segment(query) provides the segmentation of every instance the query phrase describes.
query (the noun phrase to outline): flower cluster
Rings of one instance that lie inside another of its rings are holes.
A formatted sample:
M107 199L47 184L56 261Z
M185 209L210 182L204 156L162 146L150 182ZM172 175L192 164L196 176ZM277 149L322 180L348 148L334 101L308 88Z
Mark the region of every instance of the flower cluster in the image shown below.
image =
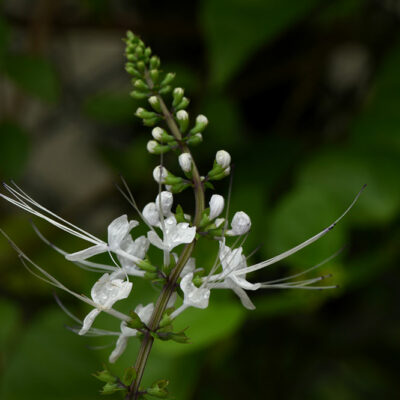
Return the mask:
M335 287L313 285L328 276L309 279L297 279L302 275L329 261L332 257L299 274L271 281L251 282L247 279L248 274L258 271L289 256L316 241L329 232L350 209L357 200L359 193L345 212L328 227L302 243L277 256L255 264L249 264L242 246L251 229L251 219L244 211L238 211L230 218L228 203L221 194L211 194L206 208L206 189L215 189L211 181L218 181L231 173L231 156L226 150L220 150L216 153L212 168L205 176L200 175L189 147L202 142L202 133L209 122L204 115L197 115L191 128L189 114L186 110L190 102L180 87L172 88L174 74L161 72L160 61L144 43L132 33L128 33L126 41L127 72L131 75L134 89L131 95L138 99L147 99L151 110L141 107L136 110L136 114L146 126L152 127L152 138L147 145L147 150L152 154L161 155L161 163L153 170L153 177L159 188L157 197L140 210L125 183L125 190L120 190L135 209L139 220L130 220L126 214L115 219L108 225L106 241L96 237L62 218L39 204L15 184L3 184L8 194L0 194L1 198L88 243L88 247L71 254L53 245L51 246L65 258L78 266L101 275L94 283L89 297L80 295L66 287L36 264L12 242L25 266L40 278L89 304L93 308L82 321L61 306L79 325L74 331L80 335L108 335L117 337L114 349L108 359L113 364L124 351L130 337L139 337L142 341L143 353L148 354L153 338L168 339L184 342L186 338L182 332L173 332L172 323L176 317L189 307L204 309L208 307L212 291L218 289L232 290L248 310L256 308L246 292L262 289L318 289ZM135 296L135 279L146 279L160 288L160 294L156 302L144 306L140 304L127 316L114 308L115 303ZM211 239L216 243L215 261L209 265L197 265L193 253L196 243L204 237ZM195 214L192 216L184 212L181 206L174 207L174 195L188 188L193 188L195 199ZM121 320L119 333L94 328L95 319L102 311ZM146 359L139 357L135 367L138 378L125 387L129 397L138 396L140 381ZM177 152L181 171L173 174L164 167L162 155L170 151ZM148 393L165 393L165 385L160 383L149 389ZM160 263L150 259L149 251L151 247L160 252ZM139 236L134 232L140 223L147 227L147 234ZM101 254L107 254L110 261L107 265L94 259ZM173 98L169 107L162 97L168 93ZM106 391L119 389L113 379ZM50 243L35 227L36 232L46 243ZM177 293L182 297L177 300Z

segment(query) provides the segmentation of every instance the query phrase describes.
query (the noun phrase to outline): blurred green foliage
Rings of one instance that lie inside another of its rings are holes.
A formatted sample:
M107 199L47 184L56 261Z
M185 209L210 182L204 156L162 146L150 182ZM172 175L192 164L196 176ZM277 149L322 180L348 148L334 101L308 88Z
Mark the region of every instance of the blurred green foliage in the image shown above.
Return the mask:
M278 278L307 269L347 245L344 253L308 276L333 273L329 283L341 285L336 291L283 291L250 293L257 308L254 312L244 311L235 295L214 292L209 310L188 310L177 322L177 328L187 329L191 344L157 343L145 374L146 384L167 376L176 399L364 399L397 399L400 389L398 374L400 367L399 223L400 205L400 42L399 15L392 3L362 0L340 0L333 2L284 0L200 0L196 2L149 2L68 1L49 8L50 2L3 2L4 13L0 18L0 72L2 80L0 114L0 179L18 178L47 205L63 210L68 196L57 198L46 188L47 176L34 175L34 159L40 147L73 121L80 135L79 147L88 139L103 167L115 178L121 172L131 185L140 206L153 199L157 190L150 177L157 159L144 152L149 133L133 116L138 103L129 98L129 82L123 71L121 38L128 27L142 36L162 58L165 70L178 72L177 80L192 101L191 115L204 112L210 122L203 144L194 150L202 171L209 170L216 150L223 148L231 152L235 165L230 212L243 209L252 217L253 230L245 245L248 254L258 247L254 262L273 256L295 245L332 223L346 208L363 184L369 184L357 204L328 236L283 262L248 278L254 281ZM114 343L108 338L81 338L63 328L74 323L54 306L50 288L24 271L6 240L0 240L0 398L6 400L97 399L100 386L90 374L100 369ZM88 293L96 277L69 264L49 248L40 244L21 213L0 204L0 225L35 261L77 292ZM64 215L80 225L106 228L109 208L120 215L130 209L116 194L112 182L107 182L96 193L65 210ZM67 44L78 31L78 41L93 51L93 36L100 41L99 62L93 67L93 54L81 49L75 62ZM42 232L63 249L76 251L83 244L39 223ZM127 350L112 370L119 374L135 359L139 343L132 340ZM158 292L142 282L135 282L133 293L137 302L153 301ZM212 264L216 246L206 243L198 252L197 266ZM100 57L107 51L105 37L120 44L121 59ZM63 296L68 307L81 318L88 309ZM102 316L97 323L104 329L118 329L118 323ZM48 176L57 170L57 160L45 160ZM176 200L191 212L191 197L183 195ZM168 156L166 162L172 171L178 171L176 160ZM216 187L219 193L228 194L226 182ZM74 151L68 153L71 165L79 161ZM356 48L368 54L360 62ZM88 74L76 72L88 63ZM340 52L351 43L353 51Z

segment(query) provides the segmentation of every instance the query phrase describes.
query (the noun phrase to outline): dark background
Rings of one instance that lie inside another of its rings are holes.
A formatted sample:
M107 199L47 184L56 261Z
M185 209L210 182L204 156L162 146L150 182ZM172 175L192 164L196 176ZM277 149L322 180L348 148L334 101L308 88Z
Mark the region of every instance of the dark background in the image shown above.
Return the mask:
M254 281L284 276L312 266L346 245L346 250L318 273L334 273L328 284L340 284L340 289L325 291L277 291L250 293L258 309L251 312L243 309L234 294L213 294L210 308L204 311L194 309L183 314L178 325L189 326L190 345L164 343L155 347L146 374L146 382L168 377L176 399L254 399L317 400L398 399L400 394L400 290L399 257L400 165L400 1L396 0L279 0L126 1L121 0L45 1L2 0L0 24L0 179L14 179L39 202L102 238L109 221L124 213L136 216L114 187L120 173L128 180L141 207L158 193L150 172L159 160L144 150L150 133L133 115L139 103L129 98L130 84L124 68L122 37L128 28L136 32L161 57L164 70L177 72L176 86L182 85L191 99L191 117L203 112L210 120L202 145L193 150L203 174L210 169L216 150L223 148L231 153L235 167L231 210L244 210L252 217L253 229L245 247L248 252L261 245L253 261L273 256L295 245L327 226L346 208L364 183L369 184L356 206L330 234L303 251L249 278ZM51 288L26 272L5 239L0 240L0 398L6 400L99 399L100 383L90 376L107 358L112 346L102 350L92 348L114 341L79 337L63 328L73 324L55 304ZM3 201L0 205L0 225L30 257L75 291L88 294L96 277L69 264L42 243L31 228L28 217ZM37 222L49 239L70 252L86 245L45 224ZM157 294L150 287L135 281L132 297L135 304L152 300ZM134 362L138 344L133 341L113 370L117 373ZM81 318L89 309L59 292L66 305ZM210 263L216 248L205 246L197 264ZM96 326L106 328L116 322L100 317ZM174 157L166 158L170 171L179 172ZM191 193L177 197L190 210ZM227 181L217 184L217 192L227 195Z

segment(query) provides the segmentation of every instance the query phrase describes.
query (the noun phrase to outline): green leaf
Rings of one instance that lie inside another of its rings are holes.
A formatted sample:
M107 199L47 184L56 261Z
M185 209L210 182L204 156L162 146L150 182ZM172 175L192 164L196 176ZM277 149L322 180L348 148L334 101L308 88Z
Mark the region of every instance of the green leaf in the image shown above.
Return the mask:
M132 121L135 119L134 114L139 103L130 97L128 93L108 92L103 92L92 95L86 99L83 108L84 113L94 120L104 123L120 123Z
M303 186L316 186L335 202L346 206L360 189L364 183L368 185L361 197L345 220L355 221L360 225L368 225L387 222L394 217L400 208L400 187L398 183L398 172L400 168L400 158L395 154L391 154L373 149L369 151L362 151L350 148L346 149L329 150L318 155L305 166L300 173L299 184Z
M47 310L34 320L33 324L27 328L25 334L16 349L13 359L9 362L0 382L0 398L10 400L21 400L29 398L31 400L93 400L98 398L98 384L90 375L90 371L96 370L97 365L93 353L86 349L82 338L66 330L63 325L70 321L61 311Z
M212 303L207 309L203 310L191 308L187 310L173 323L176 330L182 330L188 327L187 332L190 339L190 344L184 345L178 343L157 341L155 344L155 350L162 353L177 356L181 354L190 353L209 346L233 334L239 327L245 315L245 311L238 300L232 298L231 301L217 302ZM223 318L223 323L220 322Z
M57 101L60 95L60 85L54 66L47 60L43 58L33 56L18 54L9 54L5 61L5 67L6 73L10 79L14 81L20 88L46 102L53 103Z
M300 1L284 0L203 0L202 23L205 31L209 54L212 83L218 86L222 86L229 82L232 78L242 67L246 62L261 46L270 41L280 34L292 24L304 17L320 0L304 0Z
M23 171L29 152L29 140L27 132L17 124L11 121L2 121L0 124L0 174L3 179L8 178L17 178Z
M270 219L265 244L269 255L275 256L303 242L324 229L337 219L350 203L352 198L348 199L348 203L338 204L317 185L301 185L295 190L287 194L280 202ZM337 226L321 239L287 258L284 262L304 267L311 267L330 256L343 246L345 238L343 228L345 223L343 219Z

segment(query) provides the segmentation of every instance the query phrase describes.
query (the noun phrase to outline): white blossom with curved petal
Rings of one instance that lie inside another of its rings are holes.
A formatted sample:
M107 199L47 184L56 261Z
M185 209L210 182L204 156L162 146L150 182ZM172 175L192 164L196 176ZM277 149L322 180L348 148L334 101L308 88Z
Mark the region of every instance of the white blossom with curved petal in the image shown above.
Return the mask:
M181 281L180 286L184 294L184 298L183 302L184 306L188 307L189 306L197 308L204 309L208 307L210 294L210 290L207 288L200 288L196 287L192 281L193 279L193 274L194 273L190 272L183 277Z
M114 274L110 274L106 273L94 284L91 290L91 296L97 307L88 314L83 321L83 325L78 335L84 335L91 327L95 319L100 313L101 311L111 309L114 303L129 296L132 288L132 283L115 277ZM117 271L118 275L121 271Z
M103 253L108 251L112 251L118 253L121 248L121 244L125 241L129 234L131 230L139 224L136 220L128 221L127 215L122 215L111 222L108 227L108 243L97 244L86 249L70 254L66 255L66 258L71 261L81 261L91 257L95 255Z
M196 227L190 227L188 223L185 222L177 223L176 219L173 215L164 220L164 224L161 228L163 232L163 240L153 231L148 232L147 236L151 244L160 249L169 252L174 248L181 244L185 244L190 243L193 241L196 234Z

